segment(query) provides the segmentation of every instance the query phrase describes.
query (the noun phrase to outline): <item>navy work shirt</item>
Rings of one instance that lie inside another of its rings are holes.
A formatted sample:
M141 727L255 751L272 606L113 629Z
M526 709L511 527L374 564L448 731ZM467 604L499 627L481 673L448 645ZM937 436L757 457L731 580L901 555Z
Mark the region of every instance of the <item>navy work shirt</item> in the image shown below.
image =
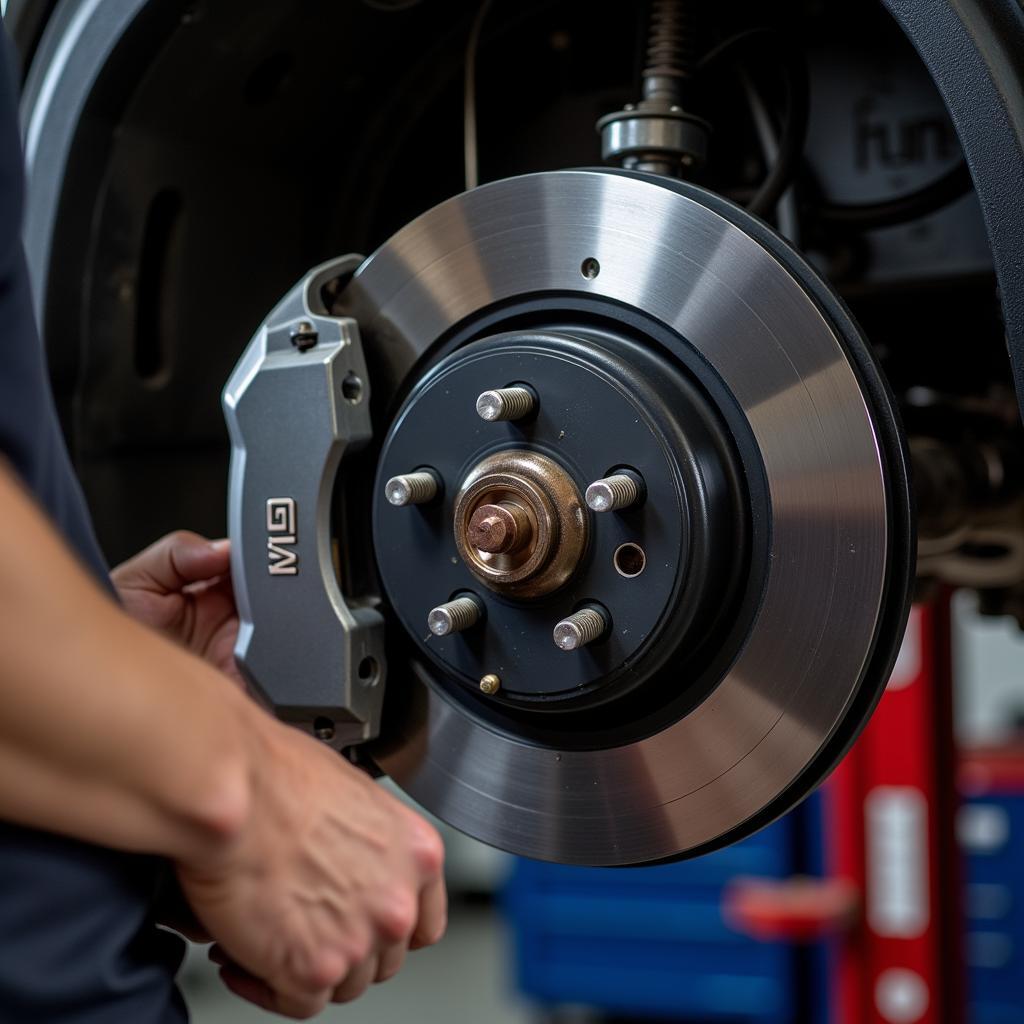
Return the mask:
M157 889L168 872L165 864L154 858L117 852L0 822L0 1023L25 1024L180 1024L188 1018L173 980L184 946L180 939L155 927L152 908ZM106 568L63 442L32 312L26 268L20 238L23 164L16 116L18 87L9 39L0 27L0 449L83 562L108 586ZM88 686L88 669L74 683Z

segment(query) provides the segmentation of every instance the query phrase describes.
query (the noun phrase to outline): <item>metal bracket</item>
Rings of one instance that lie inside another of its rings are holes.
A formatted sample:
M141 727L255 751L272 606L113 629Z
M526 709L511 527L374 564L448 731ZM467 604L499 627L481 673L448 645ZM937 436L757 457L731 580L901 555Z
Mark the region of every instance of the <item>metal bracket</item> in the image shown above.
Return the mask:
M330 529L334 483L346 456L366 445L372 437L369 382L356 320L330 315L320 294L324 283L352 273L364 258L348 255L313 269L275 308L249 344L224 389L223 406L232 444L229 478L228 514L233 580L241 623L235 655L243 674L281 718L304 727L339 749L377 737L385 676L384 620L378 611L342 594Z

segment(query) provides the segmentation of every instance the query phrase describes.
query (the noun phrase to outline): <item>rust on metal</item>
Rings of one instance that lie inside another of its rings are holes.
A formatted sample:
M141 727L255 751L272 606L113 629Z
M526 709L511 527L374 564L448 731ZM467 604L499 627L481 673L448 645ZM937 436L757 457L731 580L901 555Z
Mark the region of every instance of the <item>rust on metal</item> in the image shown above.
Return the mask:
M580 491L568 473L553 460L536 452L516 449L499 452L485 458L467 475L455 502L454 533L460 556L478 579L493 590L524 598L539 597L561 587L573 574L587 546L588 520Z

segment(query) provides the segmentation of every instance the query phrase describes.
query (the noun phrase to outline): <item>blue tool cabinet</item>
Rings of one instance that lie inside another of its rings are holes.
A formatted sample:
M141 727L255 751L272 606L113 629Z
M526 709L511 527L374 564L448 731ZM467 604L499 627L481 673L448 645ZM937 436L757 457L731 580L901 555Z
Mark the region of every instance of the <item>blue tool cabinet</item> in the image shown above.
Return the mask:
M579 1004L617 1013L767 1024L789 1024L796 1014L801 982L809 972L799 973L798 951L784 944L758 943L732 930L723 919L720 906L723 887L738 875L783 878L795 872L801 851L799 838L810 808L790 815L742 843L695 860L641 869L584 869L518 860L504 897L515 940L519 988L533 1000L549 1006Z
M720 913L723 888L733 878L744 875L783 878L795 873L819 873L822 865L821 798L816 796L770 827L738 845L692 861L641 869L583 869L518 860L504 896L514 936L518 989L542 1006L582 1005L608 1013L739 1024L790 1024L797 1019L829 1024L826 946L801 949L787 944L758 942L731 930ZM969 1024L1024 1024L1024 793L993 792L965 800L960 819L960 839L964 854L966 930L964 950L968 973Z
M982 797L971 797L960 810L960 841L966 855L965 866L966 885L965 898L966 923L965 954L968 968L969 1024L1021 1024L1024 1020L1024 794L994 792Z

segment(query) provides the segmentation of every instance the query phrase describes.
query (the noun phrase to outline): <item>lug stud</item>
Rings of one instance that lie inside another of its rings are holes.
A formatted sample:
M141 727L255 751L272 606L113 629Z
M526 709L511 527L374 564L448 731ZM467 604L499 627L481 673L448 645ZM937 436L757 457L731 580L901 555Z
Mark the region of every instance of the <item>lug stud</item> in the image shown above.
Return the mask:
M480 679L479 687L482 693L489 695L494 695L500 689L501 681L499 676L489 672Z
M476 411L481 418L489 422L519 420L531 413L535 407L536 401L531 391L523 387L510 387L485 391L476 400Z
M597 480L589 485L585 494L586 503L591 510L597 512L609 512L627 508L635 504L641 496L641 487L632 476L622 473Z
M426 503L436 497L439 489L438 480L431 471L420 470L411 473L393 477L385 484L385 497L392 506L401 507Z
M605 614L593 607L586 607L560 621L554 628L553 639L556 646L563 651L574 651L598 639L606 632L609 623Z
M461 596L436 607L429 612L427 622L429 630L434 636L442 637L468 629L479 621L483 613L482 605L475 597Z

